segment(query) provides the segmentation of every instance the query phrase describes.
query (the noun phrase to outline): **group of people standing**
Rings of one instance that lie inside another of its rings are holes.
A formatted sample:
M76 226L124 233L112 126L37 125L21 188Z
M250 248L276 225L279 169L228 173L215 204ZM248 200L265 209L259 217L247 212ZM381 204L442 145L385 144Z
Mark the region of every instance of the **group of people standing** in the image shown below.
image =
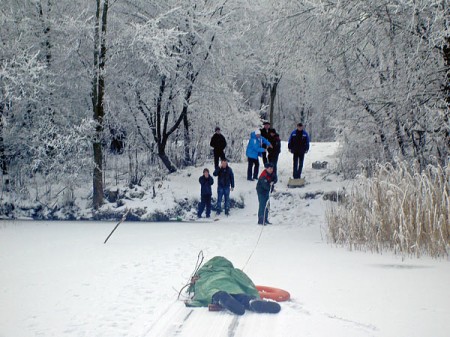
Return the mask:
M210 146L213 147L214 161L214 168L213 176L217 177L217 202L216 211L218 216L222 211L222 199L224 199L224 207L225 215L229 216L230 200L230 192L233 191L235 185L234 180L234 174L232 168L228 166L228 162L225 156L224 151L227 145L226 139L221 133L220 127L216 127L215 132L210 141ZM198 179L201 186L201 201L200 201L197 214L198 218L201 218L203 212L206 207L206 213L205 211L206 218L210 218L211 210L212 185L214 184L214 180L210 175L209 171L206 167L203 171L203 175ZM219 157L220 159L220 166L219 163Z
M258 224L263 225L270 224L268 217L268 202L270 193L274 190L274 185L277 181L277 168L278 158L281 151L281 140L279 135L269 122L265 121L262 128L251 132L246 151L246 155L248 160L247 175L247 180L252 181L257 180L256 190L258 195L259 206L258 213ZM234 175L233 170L229 167L224 151L227 145L226 139L221 133L220 127L216 127L215 132L210 141L210 145L213 149L215 170L212 175L218 177L217 190L218 196L216 210L219 215L221 212L222 199L225 199L224 208L226 215L229 215L230 193L234 188ZM306 154L309 150L309 135L303 128L303 123L298 123L296 129L291 132L288 142L289 151L293 154L293 178L298 180L301 176L305 152ZM201 186L201 200L198 209L197 215L200 219L206 207L206 217L210 218L211 208L212 187L214 180L210 175L209 169L205 168L202 176L198 179ZM263 163L265 168L258 178L259 168L259 157L262 157Z

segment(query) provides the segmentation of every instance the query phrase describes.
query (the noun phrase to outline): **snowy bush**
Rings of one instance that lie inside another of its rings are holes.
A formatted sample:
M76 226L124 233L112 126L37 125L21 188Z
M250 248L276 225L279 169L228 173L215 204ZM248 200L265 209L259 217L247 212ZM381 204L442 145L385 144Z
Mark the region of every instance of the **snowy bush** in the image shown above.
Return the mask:
M397 162L393 164L377 165L373 176L359 175L346 203L331 206L327 211L328 231L328 238L331 242L343 245L348 245L350 249L360 249L367 248L373 251L381 252L387 248L403 255L415 255L428 254L434 257L448 256L450 245L450 166L443 168L439 166L429 166L421 172L418 165L412 166L405 162Z

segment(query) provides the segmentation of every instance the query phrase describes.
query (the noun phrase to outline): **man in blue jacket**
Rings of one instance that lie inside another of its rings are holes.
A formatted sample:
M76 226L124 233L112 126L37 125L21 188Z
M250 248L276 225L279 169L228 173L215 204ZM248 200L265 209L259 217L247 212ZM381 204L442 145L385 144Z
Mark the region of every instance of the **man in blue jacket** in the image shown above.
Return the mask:
M222 199L224 196L225 202L224 206L226 215L229 215L229 207L230 202L229 200L230 194L230 190L233 191L235 185L234 182L234 174L232 169L228 165L227 160L225 157L221 162L220 166L217 167L213 173L213 175L218 177L217 186L218 197L217 202L216 210L218 216L221 212L221 207Z
M304 160L304 156L309 150L309 142L310 142L308 133L303 129L303 123L298 123L296 128L291 134L288 142L288 146L289 150L293 155L293 179L300 179L302 171Z
M261 136L260 130L256 130L251 133L249 141L247 146L246 153L248 160L247 180L252 181L258 179L259 163L259 157L267 150L263 146L263 144L268 147L272 147L271 143L265 138ZM251 174L253 169L253 175Z

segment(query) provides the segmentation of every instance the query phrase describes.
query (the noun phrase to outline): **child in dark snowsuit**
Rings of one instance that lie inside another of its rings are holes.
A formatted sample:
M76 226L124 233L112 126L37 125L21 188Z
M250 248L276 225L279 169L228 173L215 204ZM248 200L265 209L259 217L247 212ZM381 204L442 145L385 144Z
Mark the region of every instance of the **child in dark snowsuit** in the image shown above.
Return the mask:
M206 218L210 218L211 208L211 203L212 191L211 187L214 183L214 182L213 178L209 175L209 171L206 167L203 171L203 175L199 177L199 182L201 186L201 200L198 207L198 211L197 215L200 219L205 208L206 206Z
M269 195L273 188L273 186L277 181L277 177L274 171L274 167L272 163L266 163L266 168L261 174L258 180L256 188L258 197L259 204L258 215L258 224L263 225L272 224L268 220L268 205Z

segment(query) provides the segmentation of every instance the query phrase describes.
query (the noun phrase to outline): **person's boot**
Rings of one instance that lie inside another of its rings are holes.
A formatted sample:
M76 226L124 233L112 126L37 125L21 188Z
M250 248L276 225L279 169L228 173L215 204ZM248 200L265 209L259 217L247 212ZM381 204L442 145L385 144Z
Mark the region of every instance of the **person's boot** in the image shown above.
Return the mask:
M258 225L263 225L263 221L262 217L258 217Z
M251 310L258 313L276 313L280 312L281 308L281 306L276 302L271 301L259 300L255 299L250 301L249 304Z
M264 223L266 225L271 225L272 223L268 221L270 220L266 219Z
M213 304L217 304L237 315L243 315L245 312L245 307L225 291L220 291L215 293L212 297L212 302Z

